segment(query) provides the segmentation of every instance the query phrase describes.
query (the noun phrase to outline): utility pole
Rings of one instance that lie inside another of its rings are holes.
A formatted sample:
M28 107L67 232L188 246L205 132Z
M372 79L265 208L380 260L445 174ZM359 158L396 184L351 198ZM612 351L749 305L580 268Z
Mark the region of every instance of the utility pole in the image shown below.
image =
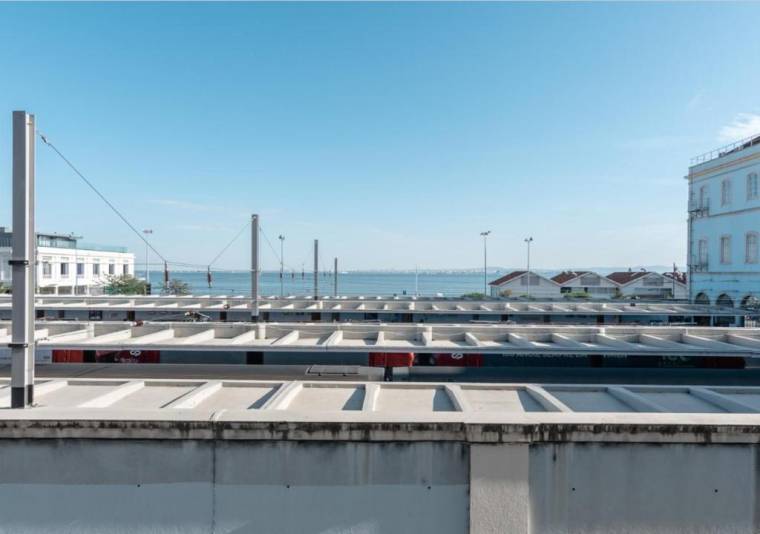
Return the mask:
M337 297L338 293L338 259L336 256L334 259L334 297Z
M491 231L489 230L479 233L483 237L484 255L484 276L483 285L484 289L483 293L484 297L487 296L487 238Z
M524 240L527 245L527 275L528 279L527 290L527 295L530 299L530 292L532 279L530 269L530 246L533 241L533 237L529 237Z
M318 289L318 239L315 239L314 242L314 300L318 300L319 296Z
M150 288L149 265L149 248L147 239L147 236L153 234L153 229L143 229L143 233L146 237L145 260L145 267L146 287L146 291Z
M281 234L277 237L280 241L281 248L280 259L280 284L281 288L280 289L281 297L285 296L284 295L284 243L285 237Z
M13 208L12 219L13 223L12 248L10 263L12 271L12 327L10 348L11 352L11 408L21 408L32 405L34 400L35 324L35 313L34 304L36 241L34 212L35 196L34 192L35 170L35 123L34 116L23 111L14 111L12 116L13 134L13 146L12 165L13 189L12 194Z
M258 303L259 291L259 217L256 213L251 216L251 288L252 310L252 321L258 321L259 311Z

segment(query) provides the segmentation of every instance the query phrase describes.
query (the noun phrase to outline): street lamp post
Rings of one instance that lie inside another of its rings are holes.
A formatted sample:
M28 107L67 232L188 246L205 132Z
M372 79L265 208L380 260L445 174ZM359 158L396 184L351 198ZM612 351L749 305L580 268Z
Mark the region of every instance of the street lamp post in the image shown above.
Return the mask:
M484 255L484 282L483 280L484 288L484 292L483 290L484 297L487 296L487 238L491 231L490 230L479 233L483 237Z
M279 235L278 238L280 241L281 246L280 261L280 275L281 297L284 296L284 242L285 238L284 235Z
M145 263L145 274L147 287L146 290L150 287L149 270L149 248L147 240L147 236L153 234L153 229L144 229L143 232L146 236Z
M527 295L530 299L530 291L532 279L531 280L530 263L530 246L533 241L533 237L529 237L524 239L524 240L527 245L527 275L528 279L527 290Z

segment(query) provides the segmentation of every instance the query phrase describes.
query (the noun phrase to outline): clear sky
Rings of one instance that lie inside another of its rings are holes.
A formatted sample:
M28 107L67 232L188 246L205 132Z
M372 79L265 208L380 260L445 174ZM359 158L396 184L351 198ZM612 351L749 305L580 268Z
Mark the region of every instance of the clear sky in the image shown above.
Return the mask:
M760 128L760 3L524 4L348 4L92 4L0 4L0 155L0 224L10 224L10 111L24 108L36 114L38 127L141 228L153 228L155 247L171 260L207 264L256 211L275 248L278 234L285 234L286 265L309 265L312 240L319 237L324 265L338 255L343 268L464 268L482 265L481 231L489 229L489 265L524 265L526 236L533 235L532 265L548 268L686 263L686 174L690 157ZM144 247L46 146L38 145L38 230L79 233L88 241L128 245L142 262ZM248 268L248 234L218 262L224 268ZM266 243L262 243L264 268L275 268L278 262Z

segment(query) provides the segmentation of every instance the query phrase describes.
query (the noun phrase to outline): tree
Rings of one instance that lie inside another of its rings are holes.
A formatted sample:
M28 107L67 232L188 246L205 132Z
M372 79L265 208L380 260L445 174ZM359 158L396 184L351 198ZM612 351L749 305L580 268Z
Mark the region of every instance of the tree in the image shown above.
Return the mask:
M484 293L478 292L472 292L461 295L460 299L461 298L475 300L483 300L487 297Z
M0 282L0 294L6 294L11 292L11 288L3 282Z
M138 279L131 275L120 275L118 276L109 276L104 287L104 293L112 295L140 295L147 294L148 285L146 281Z
M171 279L168 283L163 286L162 290L162 294L178 296L187 295L191 292L188 284L180 280L176 279Z

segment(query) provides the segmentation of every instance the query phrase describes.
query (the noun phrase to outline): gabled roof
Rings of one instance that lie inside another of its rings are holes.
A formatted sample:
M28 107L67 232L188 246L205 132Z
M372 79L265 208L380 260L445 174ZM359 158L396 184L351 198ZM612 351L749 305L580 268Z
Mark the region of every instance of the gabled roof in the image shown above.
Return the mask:
M517 278L522 275L527 273L527 271L524 270L520 271L513 271L489 283L489 285L494 286L498 286L503 284L509 281Z
M657 276L664 276L659 273L650 271L623 271L621 272L614 272L607 275L607 278L620 285L625 285L630 283L639 279L653 274Z
M618 284L623 285L630 283L636 280L645 276L651 272L647 271L621 271L619 272L614 272L607 275L607 278Z
M563 271L550 279L557 283L562 284L570 281L580 276L591 273L591 271Z
M675 273L671 272L666 272L662 274L665 277L671 279L675 278L676 282L682 284L686 284L687 280L687 275L686 273L678 272Z
M525 270L518 271L514 271L495 280L488 285L495 286L500 286L508 282L517 279L529 272ZM530 271L530 275L531 274L545 280L550 283L557 285L559 285L552 279L542 275L534 271Z

